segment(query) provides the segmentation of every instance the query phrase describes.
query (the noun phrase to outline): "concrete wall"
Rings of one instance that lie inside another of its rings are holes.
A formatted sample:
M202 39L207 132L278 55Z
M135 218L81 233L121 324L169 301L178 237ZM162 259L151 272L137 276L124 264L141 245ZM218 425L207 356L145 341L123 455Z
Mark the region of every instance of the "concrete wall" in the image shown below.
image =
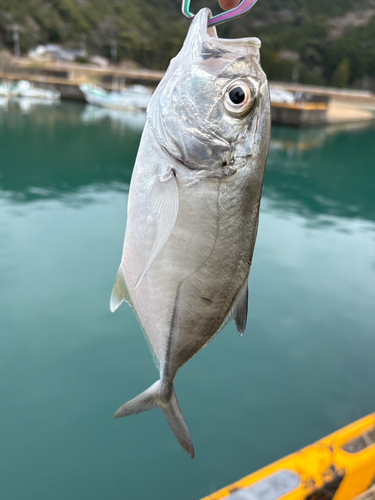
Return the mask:
M283 107L272 107L271 114L272 118L272 122L276 124L287 125L299 127L319 126L327 124L327 109L320 110L322 109L315 110L309 109L299 109Z

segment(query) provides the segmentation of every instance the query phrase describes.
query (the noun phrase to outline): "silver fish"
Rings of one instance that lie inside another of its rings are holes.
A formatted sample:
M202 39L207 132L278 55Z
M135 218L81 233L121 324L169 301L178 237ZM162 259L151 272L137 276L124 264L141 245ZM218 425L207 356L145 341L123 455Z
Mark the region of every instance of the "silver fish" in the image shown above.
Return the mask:
M110 307L114 312L124 300L132 306L138 318L160 371L160 379L144 392L121 407L113 416L117 418L160 407L180 444L194 458L194 447L176 397L173 382L179 368L208 343L233 318L239 333L243 334L247 321L248 279L257 232L261 193L270 140L270 103L267 79L260 65L260 41L256 38L228 40L218 38L215 28L207 28L210 11L203 8L194 18L181 51L173 60L150 101L147 121L142 137L130 186L127 224L123 255L112 293Z

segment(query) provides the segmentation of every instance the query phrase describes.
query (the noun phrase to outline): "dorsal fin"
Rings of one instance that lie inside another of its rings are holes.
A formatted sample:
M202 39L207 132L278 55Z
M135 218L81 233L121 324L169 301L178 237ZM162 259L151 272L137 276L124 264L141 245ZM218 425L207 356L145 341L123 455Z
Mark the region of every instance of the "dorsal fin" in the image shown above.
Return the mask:
M110 308L113 313L120 306L122 302L127 301L130 305L130 296L126 282L125 274L124 269L122 263L121 263L118 270L112 292L110 300Z

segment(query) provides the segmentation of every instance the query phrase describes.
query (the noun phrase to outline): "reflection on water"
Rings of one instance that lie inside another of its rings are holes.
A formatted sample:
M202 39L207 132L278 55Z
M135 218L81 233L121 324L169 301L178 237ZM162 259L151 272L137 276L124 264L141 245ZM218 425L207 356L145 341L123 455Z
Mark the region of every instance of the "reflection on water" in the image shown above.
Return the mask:
M7 109L8 107L8 99L4 97L0 97L0 108Z
M15 99L21 111L25 114L32 112L33 110L42 106L50 107L59 105L59 101L54 101L45 99L29 98L31 97L24 98L20 97L20 98Z
M58 197L94 185L99 189L109 185L129 184L139 139L139 133L127 128L118 129L115 134L105 119L98 122L91 122L84 126L85 109L83 105L65 103L49 108L44 106L32 109L28 114L23 114L17 106L11 106L3 115L3 119L0 123L0 138L2 151L0 179L0 188L10 196L20 201L30 201L44 197Z
M22 97L14 98L0 97L0 108L6 111L10 110L18 110L25 114L29 113L36 108L42 107L44 106L49 107L56 106L60 105L60 102L55 100L41 99L30 97Z
M297 152L307 151L320 146L325 142L329 133L329 129L323 128L296 129L284 127L273 127L273 136L270 148L271 152L278 150L287 151L289 155L293 155Z
M117 422L110 417L119 406L155 382L156 371L133 312L125 305L113 316L109 311L109 296L120 257L126 217L127 191L141 133L126 125L114 125L116 119L77 104L64 103L55 107L37 106L25 113L16 103L0 109L0 399L1 443L0 480L3 496L9 500L50 498L61 500L79 495L80 500L111 498L137 498L141 500L190 500L199 498L311 442L375 409L375 334L375 260L374 247L375 223L374 170L375 136L374 129L339 132L325 129L300 131L275 127L266 175L258 239L250 278L249 325L241 340L232 324L178 373L175 387L197 451L193 462L180 449L160 412L154 411Z
M26 110L30 116L25 116L14 107L2 112L7 119L1 122L0 137L4 138L2 149L1 188L21 200L34 200L40 187L46 196L55 196L90 185L121 183L129 184L140 133L145 122L145 113L129 113L86 106L64 104L50 109L38 107ZM264 196L271 199L275 208L302 213L309 218L327 215L375 219L375 197L371 194L375 173L372 162L375 156L374 129L339 132L329 129L315 129L301 130L289 128L274 127L267 169ZM107 127L109 119L112 127Z
M375 198L372 194L375 179L374 160L375 156L374 129L339 132L328 129L297 130L278 127L273 127L272 144L268 162L264 195L272 200L275 208L295 212L309 218L328 215L349 217L359 217L373 221L375 217Z
M102 108L91 105L87 105L83 114L82 115L82 121L85 123L99 122L107 118L111 120L112 129L116 131L118 129L122 130L131 129L141 133L146 122L146 113L142 111L132 112Z

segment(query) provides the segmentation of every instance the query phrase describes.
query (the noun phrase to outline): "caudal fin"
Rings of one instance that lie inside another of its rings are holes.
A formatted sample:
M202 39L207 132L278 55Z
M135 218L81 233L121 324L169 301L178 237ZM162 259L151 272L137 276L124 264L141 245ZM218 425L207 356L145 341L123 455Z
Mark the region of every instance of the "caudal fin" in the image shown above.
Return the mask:
M190 436L189 431L185 422L173 387L171 397L167 405L163 405L161 406L165 416L175 436L181 445L188 454L194 459L195 454L194 447Z
M151 386L145 391L119 408L114 415L114 418L119 418L143 412L160 406L176 438L187 453L194 459L195 453L193 445L187 426L185 422L173 386L168 400L161 396L161 381L159 380Z

